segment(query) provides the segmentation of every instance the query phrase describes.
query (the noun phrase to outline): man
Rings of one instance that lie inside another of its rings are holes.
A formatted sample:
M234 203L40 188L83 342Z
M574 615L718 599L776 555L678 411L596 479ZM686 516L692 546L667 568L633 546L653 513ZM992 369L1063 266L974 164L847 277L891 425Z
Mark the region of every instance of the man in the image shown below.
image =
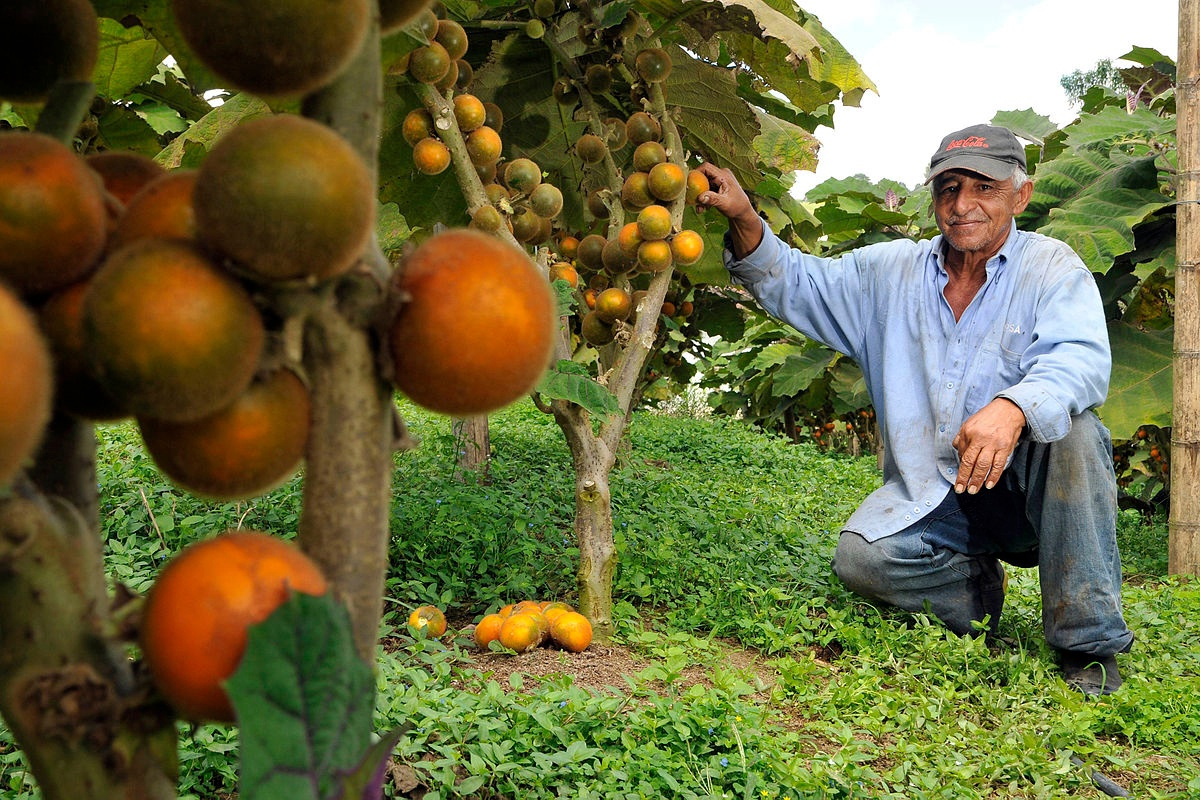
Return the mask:
M790 248L769 230L730 171L702 165L712 189L699 197L698 208L714 208L728 218L726 266L768 312L813 338L854 358L861 366L884 440L884 485L869 496L844 525L833 562L837 574L855 593L911 611L929 611L960 635L995 632L1004 601L1004 562L1022 566L1040 565L1044 635L1059 653L1066 682L1088 694L1112 693L1121 683L1114 654L1128 651L1134 637L1123 621L1120 596L1121 570L1115 537L1116 491L1109 434L1093 411L1106 397L1111 359L1101 301L1092 275L1068 245L1038 234L1017 231L1014 220L1032 196L1023 148L1010 130L978 124L944 137L927 170L940 237L918 242L900 240L863 247L836 259L822 259Z

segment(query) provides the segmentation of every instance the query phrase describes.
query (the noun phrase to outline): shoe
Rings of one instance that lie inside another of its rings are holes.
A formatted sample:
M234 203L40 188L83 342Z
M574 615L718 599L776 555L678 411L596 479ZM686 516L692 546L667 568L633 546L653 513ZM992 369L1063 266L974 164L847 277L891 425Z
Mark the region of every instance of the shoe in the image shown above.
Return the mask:
M1094 696L1109 695L1118 690L1122 684L1115 656L1111 655L1101 656L1070 651L1060 651L1060 664L1065 682L1072 688L1085 694Z

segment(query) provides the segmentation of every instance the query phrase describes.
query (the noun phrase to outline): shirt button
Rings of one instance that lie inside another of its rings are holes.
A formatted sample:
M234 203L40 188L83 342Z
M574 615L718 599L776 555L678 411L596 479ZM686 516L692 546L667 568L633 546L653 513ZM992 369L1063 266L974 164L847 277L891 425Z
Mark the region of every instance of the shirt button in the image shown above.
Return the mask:
M906 521L910 521L911 519L911 515L905 515L905 519Z
M943 433L946 432L947 428L945 425L943 425L939 427L939 432Z
M928 500L926 502L925 500L925 505L928 507L932 505L932 501Z
M951 381L946 384L946 388L951 389L952 389L954 385Z

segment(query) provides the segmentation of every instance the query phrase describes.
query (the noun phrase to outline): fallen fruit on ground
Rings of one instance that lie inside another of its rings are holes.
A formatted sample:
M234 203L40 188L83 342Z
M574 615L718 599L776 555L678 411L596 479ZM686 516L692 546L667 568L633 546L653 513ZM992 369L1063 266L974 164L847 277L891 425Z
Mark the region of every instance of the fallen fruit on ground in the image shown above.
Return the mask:
M473 635L476 646L481 649L487 649L490 643L498 639L500 630L506 617L498 613L492 613L484 616L475 627Z
M12 292L0 284L0 375L4 376L0 384L0 487L6 486L25 461L34 453L50 416L53 389L52 366L49 350L32 315Z
M185 548L163 568L147 597L139 636L146 664L158 690L183 718L194 720L232 721L235 714L222 683L235 672L246 648L248 627L263 621L294 591L319 596L327 591L327 582L318 567L294 545L271 535L255 531L231 531Z
M143 441L156 464L173 482L197 495L228 501L248 499L264 494L293 476L303 457L310 427L310 400L307 388L294 371L279 369L259 377L229 405L208 416L192 421L172 422L143 417L138 420Z
M446 632L447 622L443 612L434 605L422 605L413 610L408 619L408 624L412 627L423 630L427 636L434 638L440 637Z
M413 251L399 271L394 294L403 302L390 325L388 338L394 384L418 405L448 415L484 414L509 404L531 391L548 367L555 326L555 305L548 282L524 251L506 242L475 230L453 229L433 235Z
M587 618L578 612L570 611L557 616L552 623L550 629L550 635L553 641L561 647L571 652L578 653L586 649L591 644L593 633L591 625Z
M499 630L498 639L502 645L519 653L524 653L534 649L542 643L544 636L542 626L532 613L514 613L505 619Z

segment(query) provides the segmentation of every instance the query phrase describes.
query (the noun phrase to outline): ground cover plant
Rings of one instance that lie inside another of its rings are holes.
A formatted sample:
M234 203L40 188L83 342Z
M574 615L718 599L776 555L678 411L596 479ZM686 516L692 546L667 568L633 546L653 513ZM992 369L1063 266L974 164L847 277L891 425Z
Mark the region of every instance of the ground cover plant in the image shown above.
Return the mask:
M1042 640L1035 572L1013 569L1000 646L956 638L920 617L879 610L845 593L827 567L838 524L878 480L872 459L853 459L768 437L739 422L638 413L614 479L620 491L614 519L621 556L615 584L617 641L577 655L543 648L526 656L475 652L462 629L491 609L526 596L573 600L572 491L568 452L552 421L523 403L493 417L490 483L455 480L454 440L444 419L403 408L420 448L395 456L388 608L377 675L377 730L406 725L388 771L388 797L663 797L846 798L1103 797L1090 776L1097 770L1141 797L1191 797L1200 792L1200 592L1165 575L1166 525L1131 513L1121 517L1127 615L1139 641L1122 663L1126 682L1120 693L1100 701L1084 699L1062 684ZM137 591L148 587L170 553L226 527L242 525L286 534L294 530L300 504L298 479L255 501L215 504L174 489L153 467L131 426L102 427L99 470L108 572ZM232 797L237 788L237 735L231 727L199 726L181 737L181 797ZM0 731L0 797L37 796L7 731ZM427 602L446 609L452 632L442 640L427 639L405 625L409 611Z

